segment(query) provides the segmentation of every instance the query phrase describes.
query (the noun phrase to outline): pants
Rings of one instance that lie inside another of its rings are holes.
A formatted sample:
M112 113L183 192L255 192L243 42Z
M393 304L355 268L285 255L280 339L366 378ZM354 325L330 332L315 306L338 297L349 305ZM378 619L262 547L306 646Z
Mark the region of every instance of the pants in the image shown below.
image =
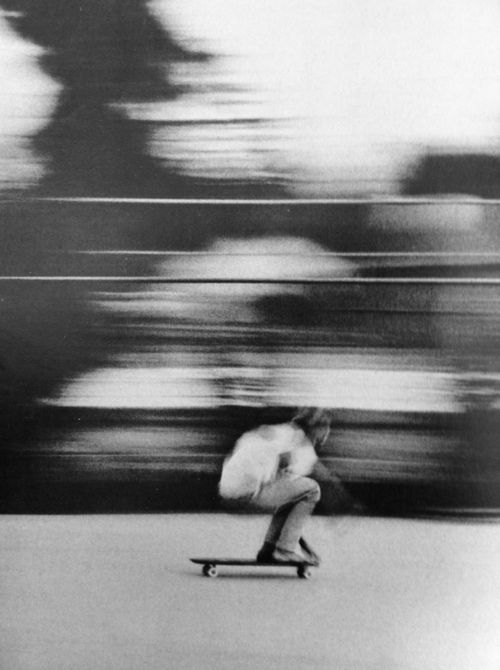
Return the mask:
M265 537L265 542L289 551L296 551L297 545L306 522L311 515L320 497L320 488L317 482L310 478L285 474L274 481L265 485L251 501L251 507L256 511L272 512L273 516Z

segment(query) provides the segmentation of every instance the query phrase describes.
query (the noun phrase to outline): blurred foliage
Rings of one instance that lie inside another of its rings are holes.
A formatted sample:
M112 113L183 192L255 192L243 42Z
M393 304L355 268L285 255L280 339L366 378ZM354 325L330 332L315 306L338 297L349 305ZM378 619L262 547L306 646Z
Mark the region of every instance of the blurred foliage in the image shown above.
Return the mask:
M404 180L402 186L402 192L406 195L462 194L484 198L496 199L500 197L500 156L490 153L435 153L430 151L423 153Z
M9 20L22 37L42 46L45 50L40 59L41 68L64 86L54 113L43 131L35 138L34 145L48 163L48 173L39 186L40 191L54 195L97 196L159 196L181 190L185 185L181 177L167 173L158 160L148 155L147 146L148 126L142 122L129 119L112 104L126 101L171 100L183 92L170 81L168 65L171 61L207 60L207 54L191 52L175 42L149 12L143 0L83 0L1 0L0 6L12 11Z

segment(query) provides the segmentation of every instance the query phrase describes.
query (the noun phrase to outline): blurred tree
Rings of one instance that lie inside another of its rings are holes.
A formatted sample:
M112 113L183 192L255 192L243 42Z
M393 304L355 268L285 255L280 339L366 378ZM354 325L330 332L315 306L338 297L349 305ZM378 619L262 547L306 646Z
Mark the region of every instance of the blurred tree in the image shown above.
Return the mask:
M500 157L493 154L471 153L434 153L430 150L420 158L412 171L406 177L403 182L402 189L403 194L411 196L420 195L441 195L460 194L495 199L500 197Z
M211 221L206 213L122 204L30 202L32 196L103 197L249 197L283 193L279 185L255 182L205 180L191 178L177 172L166 162L152 156L147 147L151 129L149 123L126 116L125 102L172 101L187 90L172 82L173 63L205 63L211 57L178 43L149 10L147 0L0 0L0 6L19 35L43 48L39 65L62 86L55 109L43 130L33 140L33 146L44 160L45 172L39 183L14 204L3 203L0 236L0 260L5 275L135 274L149 271L134 258L93 256L91 270L73 250L140 249L177 247L180 237L192 248L201 243L198 225L202 220L205 232ZM35 399L52 393L57 385L104 356L109 342L94 339L96 316L87 289L74 282L11 282L0 285L1 357L0 401L4 408L29 407ZM4 411L4 424L16 425L18 412ZM212 212L212 218L219 219L222 214Z
M153 125L145 121L128 117L123 104L157 101L170 102L189 90L185 84L177 85L172 75L172 65L176 63L201 63L209 61L211 56L178 43L150 11L146 0L0 0L0 6L9 11L8 18L19 35L45 48L40 63L44 71L63 86L56 108L46 127L34 140L34 147L44 158L48 172L36 188L39 195L115 197L155 197L246 196L282 194L280 184L252 181L191 178L167 167L169 163L152 156L147 147Z
M141 0L0 0L0 7L8 11L7 17L20 36L43 47L40 63L43 69L63 86L55 110L44 129L33 140L34 148L44 159L45 173L38 185L26 192L25 196L166 196L185 192L188 181L170 171L147 153L147 124L128 119L116 102L158 99L171 100L182 92L171 83L168 66L174 61L207 61L207 54L190 52L175 42L149 12L146 3ZM92 336L96 315L81 285L73 283L18 283L2 284L0 299L2 328L1 337L3 365L0 401L5 409L3 427L8 434L18 427L20 410L23 424L27 409L36 398L49 394L60 381L70 378L80 369L93 364L100 353ZM76 274L80 270L77 257L67 253L70 249L135 246L148 228L157 224L158 212L104 211L86 205L66 210L60 203L43 205L22 200L19 206L3 205L0 253L4 275ZM113 265L99 270L113 274Z
M46 72L64 86L50 122L34 141L34 146L45 158L48 171L37 189L45 194L82 196L163 197L184 192L189 185L182 177L166 170L160 162L147 153L148 126L144 122L127 118L122 108L113 105L127 101L171 100L183 92L170 80L168 64L177 61L201 61L209 59L206 54L189 51L175 42L150 13L144 0L0 0L0 6L11 11L9 20L21 36L42 46L45 51L39 62Z

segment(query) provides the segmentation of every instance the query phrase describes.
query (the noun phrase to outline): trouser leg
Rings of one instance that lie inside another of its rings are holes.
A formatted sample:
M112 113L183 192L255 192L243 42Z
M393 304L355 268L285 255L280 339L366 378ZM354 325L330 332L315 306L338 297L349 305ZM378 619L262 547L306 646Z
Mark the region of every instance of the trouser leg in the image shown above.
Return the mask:
M273 511L274 513L266 534L265 542L290 551L295 551L304 525L320 498L320 487L314 480L304 477L289 477L285 476L265 486L254 500L254 507L263 511Z
M288 506L282 508L275 513L272 518L267 530L264 541L267 544L275 546L278 541L284 525L290 511L290 507Z
M319 487L315 481L315 486L301 500L292 506L287 516L276 544L279 548L289 551L295 551L303 530L305 523L312 513L320 497L319 491Z

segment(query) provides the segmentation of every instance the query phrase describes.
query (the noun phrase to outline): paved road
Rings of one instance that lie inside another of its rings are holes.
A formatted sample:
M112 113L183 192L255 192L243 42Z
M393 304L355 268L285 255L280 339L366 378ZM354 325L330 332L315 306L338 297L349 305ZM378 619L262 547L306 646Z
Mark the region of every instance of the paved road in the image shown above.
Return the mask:
M258 516L205 515L149 516L0 516L0 668L7 670L255 670L318 670L498 670L500 666L500 570L500 524L397 520L374 518L313 518L308 537L324 555L324 564L309 581L297 579L292 571L227 569L216 579L205 579L187 557L214 553L248 555L254 551L264 531L266 518Z

